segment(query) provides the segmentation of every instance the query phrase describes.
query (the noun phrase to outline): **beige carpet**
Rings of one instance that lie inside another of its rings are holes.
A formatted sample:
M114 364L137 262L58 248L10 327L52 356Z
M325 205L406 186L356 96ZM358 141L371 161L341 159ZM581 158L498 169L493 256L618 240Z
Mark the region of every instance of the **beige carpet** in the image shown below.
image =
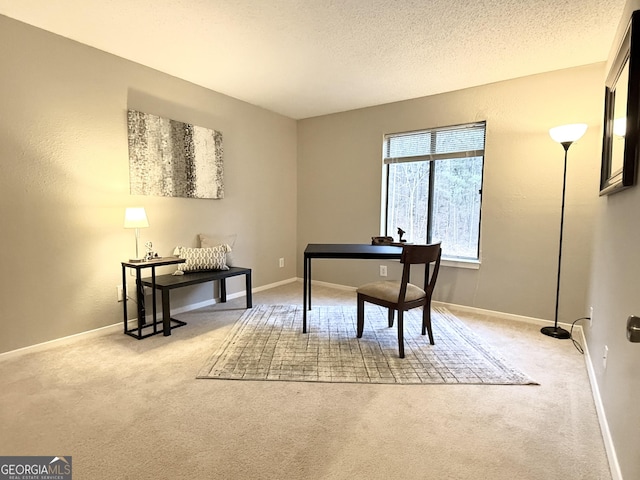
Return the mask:
M270 380L291 381L410 384L536 384L529 377L511 367L456 317L444 308L433 308L432 321L435 345L429 345L428 337L421 335L421 309L415 309L405 313L405 359L398 358L397 327L388 328L387 310L375 305L366 305L365 331L361 339L356 338L356 308L341 306L319 306L308 312L309 334L302 333L302 307L298 305L259 305L244 313L224 342L213 354L199 372L198 378L242 380Z
M176 316L189 324L173 331L171 337L158 336L139 341L123 334L120 327L99 336L81 336L37 350L0 359L0 452L4 455L72 455L75 480L109 480L116 479L299 480L383 480L401 478L407 480L441 479L464 480L611 480L584 360L571 343L540 335L540 326L449 309L515 367L537 380L541 386L459 385L403 385L301 382L198 380L194 377L206 359L222 343L245 310L243 297ZM302 284L298 282L254 293L254 304L301 304ZM355 292L314 284L314 306L355 305ZM114 322L120 320L120 305L114 303ZM43 329L53 319L42 318ZM209 298L205 287L201 297Z

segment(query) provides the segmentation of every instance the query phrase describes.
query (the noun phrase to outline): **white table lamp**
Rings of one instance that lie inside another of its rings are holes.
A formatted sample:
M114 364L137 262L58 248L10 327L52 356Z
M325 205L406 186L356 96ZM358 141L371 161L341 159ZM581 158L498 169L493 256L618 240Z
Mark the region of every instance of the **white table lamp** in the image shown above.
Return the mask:
M139 237L139 229L149 227L149 224L144 207L131 207L126 209L125 213L124 228L135 228L136 248L136 257L130 260L130 262L140 262L144 260L139 255L138 245Z

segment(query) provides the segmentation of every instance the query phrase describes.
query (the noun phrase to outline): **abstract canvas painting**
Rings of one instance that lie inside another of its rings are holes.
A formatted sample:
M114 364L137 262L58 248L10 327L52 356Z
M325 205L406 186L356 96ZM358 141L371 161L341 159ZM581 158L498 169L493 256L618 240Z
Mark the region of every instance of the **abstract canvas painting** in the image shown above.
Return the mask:
M128 134L130 181L130 193L136 195L151 195L195 198L220 199L224 197L223 169L223 145L221 132L133 110L128 110Z

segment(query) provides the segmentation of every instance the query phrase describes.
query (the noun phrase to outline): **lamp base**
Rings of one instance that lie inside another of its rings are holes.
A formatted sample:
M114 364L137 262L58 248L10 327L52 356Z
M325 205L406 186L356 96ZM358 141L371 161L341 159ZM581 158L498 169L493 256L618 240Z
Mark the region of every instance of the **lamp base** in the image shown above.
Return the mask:
M560 327L554 326L555 327L548 326L550 327L543 327L540 331L544 334L551 337L559 339L569 339L571 336L570 332Z

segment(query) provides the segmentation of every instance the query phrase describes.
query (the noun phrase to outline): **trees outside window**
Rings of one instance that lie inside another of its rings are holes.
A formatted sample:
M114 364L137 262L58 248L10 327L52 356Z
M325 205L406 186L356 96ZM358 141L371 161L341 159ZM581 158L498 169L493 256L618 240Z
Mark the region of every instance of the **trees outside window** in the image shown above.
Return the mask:
M383 161L385 170L386 190L384 212L385 235L395 236L399 227L407 232L403 238L412 243L431 243L441 240L444 258L463 260L479 260L481 205L484 156L485 122L413 132L386 135L384 139Z

